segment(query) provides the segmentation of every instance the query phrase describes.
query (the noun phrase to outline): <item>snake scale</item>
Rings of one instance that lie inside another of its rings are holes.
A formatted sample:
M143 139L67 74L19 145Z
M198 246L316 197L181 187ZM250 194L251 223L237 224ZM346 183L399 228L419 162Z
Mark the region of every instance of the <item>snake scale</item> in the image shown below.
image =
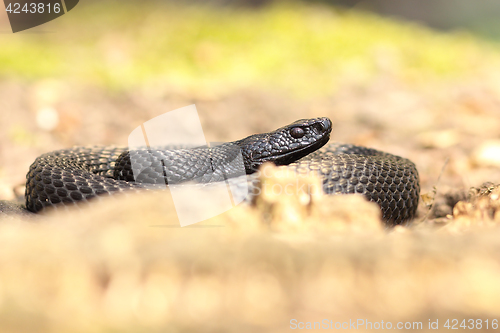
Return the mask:
M407 159L373 149L346 144L328 143L333 123L327 118L302 119L271 132L252 135L244 139L214 147L205 147L176 149L156 148L131 150L127 148L107 147L78 147L47 153L38 157L31 166L27 175L26 192L26 208L36 213L47 207L68 206L100 196L127 190L142 189L151 184L179 183L190 181L201 183L217 182L235 176L244 167L246 174L253 174L263 162L269 161L279 165L287 165L298 173L313 172L322 177L324 193L337 194L359 193L380 206L384 221L390 225L405 222L415 217L420 189L418 173L415 164ZM243 166L234 163L236 155L243 156ZM135 175L133 166L142 164L141 172Z

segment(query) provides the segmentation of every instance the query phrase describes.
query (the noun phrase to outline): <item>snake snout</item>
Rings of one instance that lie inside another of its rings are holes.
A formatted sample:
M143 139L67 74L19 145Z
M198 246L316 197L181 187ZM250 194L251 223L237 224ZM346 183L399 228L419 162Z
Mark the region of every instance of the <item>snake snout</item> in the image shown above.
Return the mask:
M327 135L331 132L332 128L332 122L329 118L323 117L325 118L318 118L318 120L311 126L316 133L316 134L320 135L324 134Z
M319 123L323 131L331 130L332 126L332 123L330 119L328 118L322 118L320 122Z

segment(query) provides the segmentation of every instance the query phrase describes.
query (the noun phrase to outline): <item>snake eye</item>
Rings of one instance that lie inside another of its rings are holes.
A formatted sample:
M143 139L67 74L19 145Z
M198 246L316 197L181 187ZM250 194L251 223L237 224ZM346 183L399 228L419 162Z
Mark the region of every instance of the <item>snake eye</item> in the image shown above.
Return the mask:
M305 134L303 129L299 127L294 127L296 128L292 128L290 132L291 136L297 139L302 138L304 135Z

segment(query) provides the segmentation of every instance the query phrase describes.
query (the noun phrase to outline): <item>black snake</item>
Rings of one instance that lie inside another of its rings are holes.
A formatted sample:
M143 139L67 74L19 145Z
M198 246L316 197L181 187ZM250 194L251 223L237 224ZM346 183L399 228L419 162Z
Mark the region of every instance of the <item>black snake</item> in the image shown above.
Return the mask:
M271 132L262 134L256 134L240 140L214 147L205 147L177 149L136 149L105 147L78 147L52 152L39 156L31 166L27 175L26 192L26 208L33 212L41 211L46 207L75 204L99 196L130 189L143 189L148 184L181 183L187 181L203 183L215 182L238 176L238 171L244 169L247 174L253 174L263 162L269 161L279 165L287 165L298 173L313 172L322 176L324 193L333 194L360 193L381 206L383 218L388 224L398 224L411 219L415 216L419 198L419 177L414 163L407 159L368 148L345 144L331 143L327 145L332 127L331 121L326 117L304 120L300 120ZM242 165L236 163L235 155L243 156ZM134 172L139 164L140 172Z

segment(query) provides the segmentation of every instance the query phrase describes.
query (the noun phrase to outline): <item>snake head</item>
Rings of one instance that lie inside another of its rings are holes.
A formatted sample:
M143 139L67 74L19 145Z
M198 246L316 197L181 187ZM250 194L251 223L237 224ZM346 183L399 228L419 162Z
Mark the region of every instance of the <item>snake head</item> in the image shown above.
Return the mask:
M329 118L323 117L322 118L304 119L298 120L288 125L268 133L253 135L236 142L241 148L243 154L246 172L251 173L255 172L262 163L267 162L272 162L278 165L285 165L293 162L320 148L328 142L332 127L332 123Z

